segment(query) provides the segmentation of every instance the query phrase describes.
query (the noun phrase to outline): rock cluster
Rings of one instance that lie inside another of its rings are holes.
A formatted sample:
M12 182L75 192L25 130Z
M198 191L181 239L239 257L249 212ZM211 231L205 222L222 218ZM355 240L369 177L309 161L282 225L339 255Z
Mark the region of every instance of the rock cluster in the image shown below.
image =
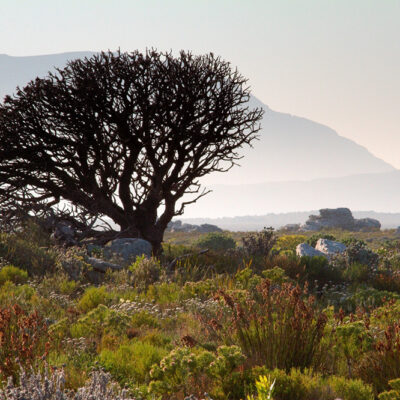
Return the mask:
M299 244L296 248L296 255L300 257L305 256L311 257L318 256L323 256L329 259L333 257L338 254L343 254L346 250L346 246L342 243L326 239L320 238L317 242L315 248L306 243Z
M195 225L191 224L183 223L179 220L175 220L177 221L172 221L168 224L167 229L167 231L172 232L194 232L205 233L218 232L222 232L222 229L215 225L209 224Z
M379 221L371 218L355 219L349 208L338 208L334 209L319 209L320 215L310 215L307 221L302 227L303 230L318 231L328 228L338 228L351 231L378 230L380 229L381 225Z

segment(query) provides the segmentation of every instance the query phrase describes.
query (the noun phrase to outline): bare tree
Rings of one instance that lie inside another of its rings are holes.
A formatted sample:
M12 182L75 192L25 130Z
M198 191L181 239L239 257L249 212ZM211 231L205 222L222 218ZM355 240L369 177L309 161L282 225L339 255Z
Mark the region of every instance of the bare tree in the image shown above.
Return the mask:
M246 106L250 93L246 80L227 62L212 54L197 56L183 50L177 58L170 54L150 50L145 53L102 53L87 59L71 61L66 67L41 79L37 78L22 89L18 88L14 97L7 96L0 106L0 207L3 216L10 218L22 210L40 214L51 209L53 214L68 220L79 228L83 236L100 236L110 238L118 232L100 233L84 222L107 216L120 226L123 236L144 238L152 243L154 252L159 253L165 229L172 218L183 213L185 206L196 201L208 192L200 187L199 178L216 171L228 171L239 159L238 149L252 142L260 128L259 123L263 113L261 109L250 109ZM189 200L182 201L182 196L192 194Z

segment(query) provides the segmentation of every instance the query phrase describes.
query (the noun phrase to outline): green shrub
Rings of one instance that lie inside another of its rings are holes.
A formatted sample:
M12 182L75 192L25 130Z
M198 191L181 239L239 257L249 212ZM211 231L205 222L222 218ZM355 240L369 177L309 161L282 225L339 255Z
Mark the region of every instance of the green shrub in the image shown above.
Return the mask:
M255 381L255 385L257 390L257 396L256 398L259 400L273 400L273 388L274 390L275 381L271 381L270 377L264 376L260 376L256 382ZM246 400L255 400L255 397L253 395L248 395Z
M309 257L301 257L301 262L305 264L305 270L307 278L310 282L317 280L320 284L330 282L342 282L342 277L341 270L329 264L327 259L323 256Z
M84 293L80 299L78 303L78 309L83 312L87 312L91 310L96 308L99 304L108 305L111 303L113 297L108 291L106 287L102 286L100 287L90 287L86 289Z
M104 333L110 333L119 336L125 335L127 329L130 325L131 319L126 315L111 309L102 304L100 305L90 311L76 322L70 326L70 330L72 337L78 338L83 337L94 337L100 339Z
M400 400L400 379L395 379L388 382L390 386L393 390L383 392L378 395L378 399L381 400Z
M206 248L217 251L222 251L235 248L236 244L235 240L231 237L224 233L209 233L204 236L200 237L195 243L196 246L202 248Z
M357 263L353 263L349 265L343 273L343 278L351 282L355 282L359 283L366 282L369 280L371 273L371 269L368 265Z
M154 395L171 396L179 392L190 393L201 393L205 388L198 385L208 378L212 383L211 390L215 387L216 393L222 391L220 398L231 398L229 395L233 389L230 379L236 368L243 363L245 359L239 347L235 346L219 346L216 352L213 352L202 349L177 348L173 350L165 357L161 361L158 365L153 365L150 374L152 380L149 385L149 392ZM206 389L210 392L210 386Z
M230 295L223 291L219 291L219 297L230 310L230 314L226 314L225 319L221 319L216 323L212 321L205 321L205 326L213 336L228 344L239 344L251 365L264 365L268 368L277 368L289 370L293 367L305 368L310 366L324 333L324 329L327 319L326 315L317 309L314 298L306 294L300 287L285 282L278 288L266 279L246 298Z
M19 238L17 235L11 234L0 233L0 257L4 259L11 264L26 271L31 275L37 274L41 275L55 270L56 257L52 251L43 248L34 242Z
M274 268L262 271L262 276L263 274L264 278L269 279L273 284L277 284L282 285L280 284L291 282L292 280L288 277L283 269L279 267L275 266Z
M244 237L242 237L243 247L248 256L253 257L267 257L270 253L276 242L277 238L274 232L274 228L271 227L265 228L261 232L251 233Z
M135 288L145 290L152 284L158 281L160 277L161 271L161 266L159 261L155 258L148 258L144 255L140 257L138 256L136 260L129 268L132 274L131 279Z
M307 239L307 237L303 235L300 235L293 234L289 235L283 235L279 237L276 241L274 248L277 252L288 251L294 253L298 244L304 243Z
M16 284L26 283L28 276L27 272L16 267L12 265L8 265L1 268L0 273L0 285L3 285L6 281L10 281Z
M144 383L149 377L149 372L153 364L158 364L167 353L168 352L164 349L145 342L136 341L132 343L122 345L116 350L110 350L106 349L102 350L99 356L99 361L104 368L111 373L113 377L119 381L119 383L124 384L131 383L140 384Z
M330 376L325 378L319 374L307 369L302 372L296 368L286 372L278 369L268 370L264 367L257 367L252 370L252 376L261 374L269 377L268 382L275 382L273 389L273 400L331 400L335 398L340 398L344 400L373 400L374 396L372 388L368 385L357 379L348 379L336 376Z
M373 390L371 386L366 384L362 380L356 379L345 379L344 377L332 376L327 379L327 383L332 389L337 397L341 398L344 400L374 400L374 394Z
M254 274L252 270L251 270L249 266L246 266L246 267L236 273L235 278L236 283L237 287L242 289L253 290L257 285L261 283L262 279L260 276Z

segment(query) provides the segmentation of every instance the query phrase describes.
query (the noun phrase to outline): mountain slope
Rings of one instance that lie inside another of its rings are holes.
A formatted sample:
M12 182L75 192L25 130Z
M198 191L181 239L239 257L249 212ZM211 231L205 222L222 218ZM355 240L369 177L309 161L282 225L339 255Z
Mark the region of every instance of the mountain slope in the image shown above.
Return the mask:
M244 158L239 161L242 167L236 167L225 174L217 174L203 181L208 184L223 183L227 182L240 184L249 183L256 183L272 181L305 180L353 175L357 174L389 172L395 170L392 166L371 154L367 149L348 139L340 136L331 128L304 118L274 111L253 97L250 105L264 108L265 113L261 124L262 128L258 142L254 142L254 149L249 148L242 151Z
M187 208L185 214L185 218L198 217L216 217L250 215L263 215L267 213L277 213L325 208L347 207L353 210L373 210L381 212L400 212L400 170L386 173L370 174L363 174L344 177L328 178L305 181L271 182L258 184L230 185L216 185L209 187L214 191Z
M245 157L239 162L243 167L236 167L227 173L221 174L213 174L204 178L203 183L212 184L229 182L238 184L293 180L307 180L319 178L344 176L357 174L389 172L395 170L392 166L374 156L363 147L348 139L341 137L333 130L325 126L303 118L273 111L253 97L250 103L251 107L257 106L265 109L265 115L262 122L262 129L260 133L260 140L254 142L254 149L245 148L241 151ZM5 55L0 55L0 102L6 94L14 93L16 85L23 86L30 80L38 76L44 76L55 67L63 67L68 60L91 56L93 52L73 52L69 53L24 57L13 57Z
M31 80L38 76L43 77L47 75L48 71L52 70L54 73L54 67L60 68L65 66L68 60L71 60L79 58L90 57L94 52L70 52L68 53L64 53L38 56L16 57L9 56L4 54L0 54L0 101L2 101L5 95L14 93L17 86L23 87L25 85Z

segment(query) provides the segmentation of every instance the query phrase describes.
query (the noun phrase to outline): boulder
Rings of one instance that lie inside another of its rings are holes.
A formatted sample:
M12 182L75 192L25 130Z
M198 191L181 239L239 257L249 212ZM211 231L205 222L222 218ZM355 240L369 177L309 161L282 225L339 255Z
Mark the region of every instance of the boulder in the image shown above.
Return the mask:
M111 258L109 257L116 256L122 258L123 261L127 262L131 262L135 260L137 256L146 255L144 256L150 257L152 253L152 247L151 243L143 239L137 238L119 238L107 243L104 247L104 254L106 258Z
M317 242L315 248L315 250L319 251L325 255L329 258L337 254L341 254L345 252L346 250L346 246L342 243L326 239L324 239L320 238Z
M296 246L296 255L300 257L306 256L308 257L321 256L328 257L324 253L313 248L313 247L306 243L302 243Z
M300 224L287 224L283 226L282 225L281 230L282 230L290 232L295 232L300 230L301 228Z
M367 230L365 231L376 230L380 230L381 226L381 224L378 220L371 218L363 218L361 219L357 219L355 220L355 224L356 230L361 230L359 231Z
M120 270L123 268L120 266L97 258L91 257L86 257L86 262L92 266L94 270L105 273L108 269L115 270Z
M307 221L302 227L304 230L319 231L323 229L336 228L353 231L370 230L375 230L380 229L381 225L379 221L371 218L355 219L349 208L338 208L334 209L323 209L319 210L320 215L310 215Z

